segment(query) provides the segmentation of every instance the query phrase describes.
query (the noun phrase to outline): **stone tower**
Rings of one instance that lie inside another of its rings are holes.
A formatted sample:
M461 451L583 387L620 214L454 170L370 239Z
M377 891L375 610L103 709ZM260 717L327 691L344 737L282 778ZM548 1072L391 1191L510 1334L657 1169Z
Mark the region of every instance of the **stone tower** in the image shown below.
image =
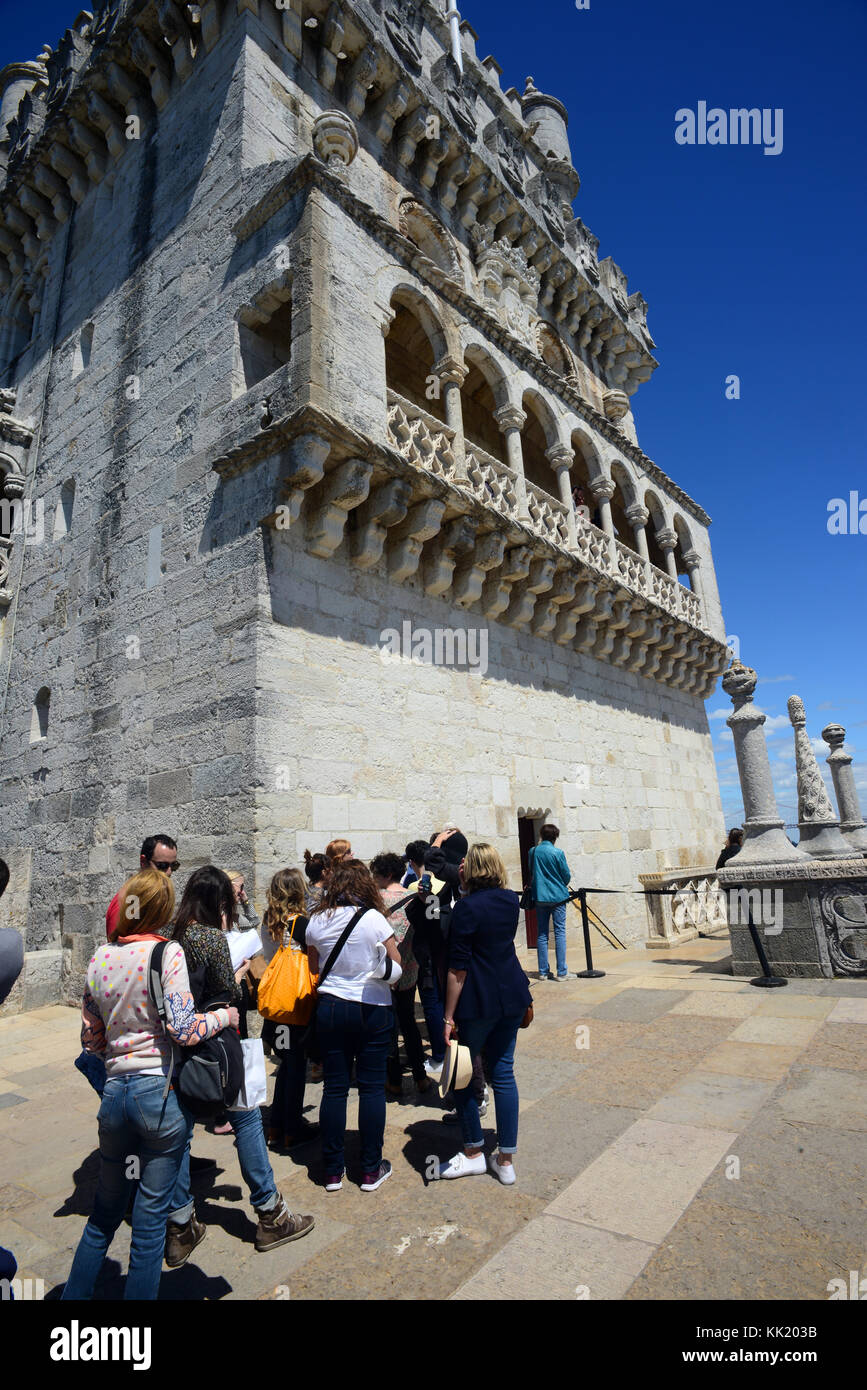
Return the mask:
M639 448L629 402L655 368L645 303L572 208L579 187L563 105L528 79L525 92L502 88L495 58L478 59L467 22L454 49L444 5L433 0L109 0L76 19L55 48L0 73L0 381L2 742L0 850L14 874L1 911L26 934L27 966L12 1007L75 996L106 908L149 831L173 833L185 871L209 860L247 870L259 902L273 870L342 832L361 856L429 834L448 818L499 847L517 881L519 849L542 816L557 821L576 884L636 888L638 873L709 862L724 829L703 701L727 660L705 512ZM639 896L608 900L620 933L634 941L645 931Z

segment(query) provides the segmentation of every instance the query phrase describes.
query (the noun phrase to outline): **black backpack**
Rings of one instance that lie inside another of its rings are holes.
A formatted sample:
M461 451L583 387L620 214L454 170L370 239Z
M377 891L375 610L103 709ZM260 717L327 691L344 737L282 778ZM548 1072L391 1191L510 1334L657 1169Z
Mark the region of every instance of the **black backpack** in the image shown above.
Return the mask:
M244 1063L240 1037L234 1028L229 1027L194 1046L179 1047L172 1043L172 1062L166 1084L166 1095L174 1075L179 1101L199 1120L209 1120L235 1104L244 1082ZM161 977L162 962L167 942L158 942L151 953L148 969L149 992L164 1028L166 1020L164 998ZM207 1012L207 1006L200 1006L194 979L190 979L197 1012Z

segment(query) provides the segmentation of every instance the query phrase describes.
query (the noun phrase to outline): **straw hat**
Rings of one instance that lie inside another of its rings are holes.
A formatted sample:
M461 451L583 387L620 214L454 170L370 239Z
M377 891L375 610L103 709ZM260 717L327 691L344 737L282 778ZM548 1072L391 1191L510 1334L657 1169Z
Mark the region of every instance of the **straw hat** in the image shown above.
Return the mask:
M448 1045L438 1085L440 1097L444 1099L449 1090L463 1090L470 1082L472 1075L472 1059L469 1049L452 1038Z

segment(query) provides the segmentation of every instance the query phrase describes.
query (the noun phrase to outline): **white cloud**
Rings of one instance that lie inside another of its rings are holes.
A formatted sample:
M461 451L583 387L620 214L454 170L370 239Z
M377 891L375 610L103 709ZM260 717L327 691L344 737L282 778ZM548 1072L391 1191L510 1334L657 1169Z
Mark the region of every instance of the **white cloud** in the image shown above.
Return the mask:
M731 708L721 707L723 708L708 712L708 720L721 719L726 719L732 712Z
M794 681L796 678L791 675L781 675L783 676L769 677L759 677L757 684L759 685Z

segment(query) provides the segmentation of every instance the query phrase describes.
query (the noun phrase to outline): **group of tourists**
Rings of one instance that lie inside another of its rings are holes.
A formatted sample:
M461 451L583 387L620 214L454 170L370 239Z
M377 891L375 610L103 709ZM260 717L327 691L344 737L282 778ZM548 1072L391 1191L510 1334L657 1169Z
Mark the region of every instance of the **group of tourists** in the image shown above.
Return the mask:
M82 1007L82 1056L77 1063L102 1095L99 1116L100 1173L93 1211L82 1235L62 1297L91 1298L104 1258L131 1200L130 1154L136 1157L127 1299L155 1299L163 1261L172 1269L185 1263L207 1232L195 1213L190 1183L190 1148L198 1113L185 1082L191 1056L222 1049L228 1074L238 1037L247 1037L246 1018L274 953L303 953L316 996L310 1022L264 1022L261 1042L279 1062L266 1132L258 1103L246 1105L245 1087L209 1118L216 1133L232 1133L257 1222L255 1248L264 1252L309 1234L315 1218L290 1212L274 1180L268 1149L284 1152L319 1139L325 1192L340 1192L346 1176L345 1141L347 1100L352 1081L357 1085L361 1191L374 1192L393 1175L383 1151L387 1096L403 1092L400 1038L416 1093L424 1095L435 1081L454 1106L442 1118L460 1129L463 1148L438 1167L443 1180L490 1171L505 1185L514 1184L518 1129L518 1094L513 1063L518 1030L533 1017L529 985L514 948L520 908L499 853L487 843L470 845L457 827L448 823L441 832L362 863L346 839L333 840L322 853L304 852L304 868L282 868L271 879L261 923L247 897L243 874L209 865L194 870L177 905L172 878L180 867L177 843L165 833L147 837L141 848L139 869L121 888L106 912L106 938L89 961ZM539 979L548 979L548 921L554 919L558 979L566 978L564 908L570 875L553 826L546 826L532 858L532 895L539 913ZM310 1066L324 1080L318 1125L304 1118L304 1096ZM497 1152L485 1156L481 1120L487 1109L490 1087L496 1108ZM425 1021L429 1056L416 1019L417 992Z

